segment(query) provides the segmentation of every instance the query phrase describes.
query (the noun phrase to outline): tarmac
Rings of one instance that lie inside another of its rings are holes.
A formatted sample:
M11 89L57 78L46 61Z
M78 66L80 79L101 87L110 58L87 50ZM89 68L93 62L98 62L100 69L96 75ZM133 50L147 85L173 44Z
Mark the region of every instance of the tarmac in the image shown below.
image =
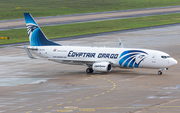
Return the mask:
M180 109L180 63L170 68L161 75L157 74L158 70L154 69L125 69L115 68L109 73L101 73L85 74L86 66L69 65L48 61L44 59L29 59L24 49L15 48L17 46L5 46L0 48L0 113L53 113L60 112L67 113L65 112L76 113L150 113L179 113ZM85 38L79 38L55 42L63 45L90 46L118 47L118 38L120 37L125 47L132 48L140 48L153 49L163 51L169 54L179 62L180 62L180 25L175 26L169 26L161 28L143 29L120 32L108 33L96 36L90 35Z

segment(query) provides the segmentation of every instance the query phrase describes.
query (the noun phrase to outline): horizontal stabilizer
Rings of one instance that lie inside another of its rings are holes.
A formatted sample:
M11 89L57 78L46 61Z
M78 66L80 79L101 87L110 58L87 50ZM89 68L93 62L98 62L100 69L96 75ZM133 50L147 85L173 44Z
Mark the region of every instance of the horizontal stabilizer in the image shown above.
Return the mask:
M37 58L34 58L27 48L24 46L25 51L26 49L27 55L30 57L28 58L35 59Z

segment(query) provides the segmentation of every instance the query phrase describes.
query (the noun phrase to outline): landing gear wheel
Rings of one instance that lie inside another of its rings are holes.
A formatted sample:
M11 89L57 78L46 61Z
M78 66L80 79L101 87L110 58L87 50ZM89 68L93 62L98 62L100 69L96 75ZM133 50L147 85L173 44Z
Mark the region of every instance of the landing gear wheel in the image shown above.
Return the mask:
M93 69L91 68L87 68L86 71L86 73L93 73Z
M163 73L160 71L158 71L158 75L161 75Z

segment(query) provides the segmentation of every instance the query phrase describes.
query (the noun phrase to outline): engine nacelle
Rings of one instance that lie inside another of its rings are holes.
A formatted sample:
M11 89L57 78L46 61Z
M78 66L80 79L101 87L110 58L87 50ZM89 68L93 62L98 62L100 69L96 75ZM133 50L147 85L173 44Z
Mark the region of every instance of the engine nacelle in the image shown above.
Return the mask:
M112 69L112 65L108 62L97 62L99 63L95 63L92 65L92 69L95 71L104 72L110 72Z

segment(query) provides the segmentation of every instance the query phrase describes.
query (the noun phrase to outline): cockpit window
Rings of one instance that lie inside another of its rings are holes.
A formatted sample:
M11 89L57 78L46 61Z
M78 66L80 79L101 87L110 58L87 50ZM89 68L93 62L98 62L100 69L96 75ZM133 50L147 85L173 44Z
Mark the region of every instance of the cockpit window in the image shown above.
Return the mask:
M162 56L160 57L165 59L167 58L170 58L170 56Z

